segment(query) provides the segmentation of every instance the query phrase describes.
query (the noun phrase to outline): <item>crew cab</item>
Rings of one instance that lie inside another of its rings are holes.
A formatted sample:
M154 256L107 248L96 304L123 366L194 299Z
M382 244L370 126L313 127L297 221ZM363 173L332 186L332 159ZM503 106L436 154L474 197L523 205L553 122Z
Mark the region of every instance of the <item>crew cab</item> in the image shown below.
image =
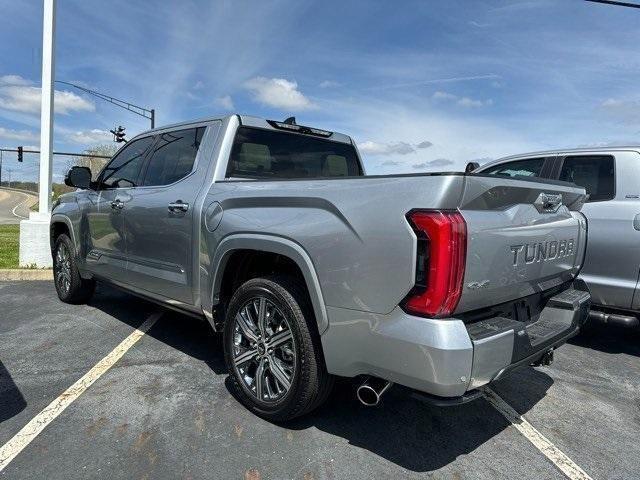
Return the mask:
M640 146L621 146L548 151L511 156L488 163L475 171L484 175L496 175L502 177L524 177L567 181L585 187L588 197L582 211L588 222L589 237L584 266L579 277L587 283L592 296L591 321L638 328L640 322Z
M139 134L119 150L93 182L89 169L74 166L65 181L79 190L60 197L51 214L51 239L55 284L60 300L75 303L88 300L97 281L106 282L173 309L206 319L216 331L223 332L225 356L235 394L253 412L271 420L285 420L307 413L325 400L336 376L359 378L358 396L364 404L374 404L393 383L404 385L426 399L440 404L457 403L478 397L479 388L501 377L517 366L550 361L553 350L577 333L587 314L591 297L584 283L576 278L583 263L586 240L586 221L579 211L585 199L585 189L563 182L448 173L367 176L354 142L348 135L296 124L294 118L282 122L234 115L168 126Z

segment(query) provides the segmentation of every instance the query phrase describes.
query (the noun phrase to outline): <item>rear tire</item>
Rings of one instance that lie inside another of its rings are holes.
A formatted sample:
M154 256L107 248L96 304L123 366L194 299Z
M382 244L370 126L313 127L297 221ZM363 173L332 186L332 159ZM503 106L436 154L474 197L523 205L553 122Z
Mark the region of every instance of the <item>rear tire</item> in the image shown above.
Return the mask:
M252 412L270 421L286 421L305 414L318 407L327 397L333 385L333 377L327 373L315 323L315 319L305 291L291 277L275 276L248 280L236 290L228 306L224 332L225 361L230 372L231 388L235 396Z
M57 293L60 300L66 303L74 304L83 303L89 300L93 294L95 289L95 281L92 279L82 279L77 266L77 262L72 241L66 234L60 234L56 239L53 251L53 264L54 282Z

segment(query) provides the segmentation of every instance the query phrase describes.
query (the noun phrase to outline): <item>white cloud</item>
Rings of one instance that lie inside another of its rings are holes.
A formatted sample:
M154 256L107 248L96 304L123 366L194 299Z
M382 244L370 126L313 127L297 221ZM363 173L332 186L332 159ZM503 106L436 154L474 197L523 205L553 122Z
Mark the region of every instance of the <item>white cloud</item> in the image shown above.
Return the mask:
M446 101L455 102L458 106L470 108L476 108L485 106L489 106L493 104L493 99L484 100L474 99L467 97L460 97L456 95L446 92L440 91L436 91L432 96L433 99L437 101Z
M484 101L475 99L472 99L468 97L462 97L457 100L457 105L464 107L470 107L475 108L485 106L489 106L493 104L493 100L489 99Z
M5 75L0 77L0 86L11 85L20 85L18 86L30 85L32 82L18 75Z
M472 81L496 79L500 79L501 77L495 74L485 74L483 75L478 75L455 77L450 77L427 79L420 81L375 86L369 89L373 90L394 89L399 88L416 87L434 84L441 84Z
M72 111L95 111L95 105L91 102L69 91L57 91L56 89L54 99L54 108L56 113L67 114Z
M67 134L67 139L72 142L85 145L102 144L112 142L113 138L111 133L107 131L99 129L91 129L93 130L78 131Z
M623 99L609 98L601 103L601 108L611 116L623 123L632 124L636 124L640 123L640 100L634 99Z
M220 107L226 110L231 111L235 109L235 107L232 99L230 95L226 95L226 96L219 97L215 99L215 104Z
M298 90L298 84L294 81L278 78L255 77L244 83L245 88L252 92L254 100L262 104L286 110L296 111L313 109L317 107L313 103Z
M410 139L414 147L419 144L419 140L427 134L433 145L423 150L418 150L413 154L402 154L390 152L381 157L380 151L386 152L390 150L365 148L361 150L367 173L373 174L415 172L419 167L433 171L444 170L463 171L467 162L473 159L488 157L497 158L511 154L550 148L549 144L532 140L529 135L524 135L510 124L502 124L491 119L466 116L459 117L429 108L428 102L417 96L410 106L383 100L369 99L365 102L342 102L341 113L345 120L340 123L340 130L350 133L361 147L364 139L376 138L376 145L396 144L398 138ZM380 125L380 118L394 118L393 122L386 122L383 129ZM442 159L453 162L445 164Z
M358 148L360 152L371 155L405 155L415 153L417 149L424 149L432 146L432 143L428 141L423 141L417 144L412 144L407 142L397 141L399 142L382 143L371 141L366 141L358 144Z
M17 75L5 75L0 78L0 108L12 111L31 114L35 113L39 113L41 105L41 91L40 87L32 86L32 82ZM54 108L56 113L67 114L73 111L95 111L95 105L91 102L79 96L72 92L64 90L55 90L54 101Z
M438 100L456 100L458 97L455 95L446 92L440 91L436 91L432 96L433 99Z
M27 130L16 130L0 127L0 138L7 140L14 141L24 141L35 142L39 141L39 135L35 132Z
M335 81L329 80L325 80L321 82L320 81L319 87L322 88L332 88L339 87L342 85L341 84Z
M421 163L415 164L412 165L412 168L421 170L424 169L428 169L438 167L442 167L455 164L452 160L443 158L439 158L430 161L426 161Z

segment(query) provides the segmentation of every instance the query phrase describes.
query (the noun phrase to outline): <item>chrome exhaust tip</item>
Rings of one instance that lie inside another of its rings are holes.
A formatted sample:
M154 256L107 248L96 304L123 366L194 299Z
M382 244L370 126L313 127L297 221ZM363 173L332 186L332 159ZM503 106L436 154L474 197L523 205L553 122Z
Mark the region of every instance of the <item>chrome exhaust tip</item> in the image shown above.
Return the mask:
M392 382L378 378L372 377L366 377L362 383L357 389L356 394L359 401L366 406L374 406L378 405L382 396L393 384Z

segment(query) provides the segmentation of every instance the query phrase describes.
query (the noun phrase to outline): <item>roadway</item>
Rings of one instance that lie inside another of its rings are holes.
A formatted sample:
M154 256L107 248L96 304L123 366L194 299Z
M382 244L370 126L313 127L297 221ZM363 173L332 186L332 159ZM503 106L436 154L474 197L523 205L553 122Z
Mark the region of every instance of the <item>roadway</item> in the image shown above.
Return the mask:
M38 201L36 194L31 194L10 190L3 188L0 191L0 224L17 224L21 220L29 217L30 207Z

